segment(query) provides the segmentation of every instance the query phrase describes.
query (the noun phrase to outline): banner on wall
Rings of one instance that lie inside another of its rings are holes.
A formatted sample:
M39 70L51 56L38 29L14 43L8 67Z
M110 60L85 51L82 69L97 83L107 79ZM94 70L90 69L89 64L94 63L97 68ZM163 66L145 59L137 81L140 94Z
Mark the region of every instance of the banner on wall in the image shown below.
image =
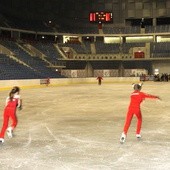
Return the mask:
M71 77L73 78L77 78L78 77L77 74L77 70L71 70Z
M145 58L146 48L144 47L134 47L133 50L133 54L134 58Z
M102 76L103 78L103 70L94 70L94 77Z
M103 76L106 77L110 77L110 70L103 70Z
M86 76L85 70L77 70L77 77L83 78L87 77Z
M132 69L131 72L131 74L135 76L146 75L148 74L148 71L144 69Z
M94 70L94 77L102 76L103 77L118 77L118 70L116 69L113 69L109 70Z

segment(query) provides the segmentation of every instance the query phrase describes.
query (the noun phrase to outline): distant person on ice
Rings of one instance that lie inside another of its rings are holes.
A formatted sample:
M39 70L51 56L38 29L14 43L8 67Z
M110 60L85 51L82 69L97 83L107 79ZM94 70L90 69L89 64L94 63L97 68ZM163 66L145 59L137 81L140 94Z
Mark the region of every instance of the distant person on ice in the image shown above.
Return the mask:
M99 76L97 78L98 82L98 86L99 84L100 86L103 79L101 76Z
M17 107L20 111L22 108L22 101L20 97L20 88L16 86L14 86L10 92L9 95L6 100L6 105L4 109L3 120L3 124L0 135L0 143L4 143L4 138L6 130L7 130L7 134L9 138L12 138L13 136L13 131L17 125L17 120L16 111ZM12 120L12 124L9 126L8 127L9 119L10 119Z
M50 82L50 78L48 77L46 80L46 86L49 86Z
M134 114L137 118L137 123L136 136L139 140L141 138L141 134L140 134L142 122L142 116L140 106L142 102L145 98L160 99L158 96L156 96L148 94L141 92L142 84L133 84L134 92L131 93L131 99L127 114L127 115L124 127L123 132L120 139L120 142L123 143L125 142L128 130L131 123L131 121L133 117Z

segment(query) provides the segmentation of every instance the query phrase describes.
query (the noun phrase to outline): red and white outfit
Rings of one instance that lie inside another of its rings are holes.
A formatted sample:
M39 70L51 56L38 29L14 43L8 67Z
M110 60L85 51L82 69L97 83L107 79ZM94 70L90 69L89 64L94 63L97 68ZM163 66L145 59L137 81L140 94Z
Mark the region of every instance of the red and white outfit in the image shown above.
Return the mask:
M136 115L137 119L138 119L137 124L136 134L140 134L142 122L142 117L141 112L140 105L145 98L150 98L157 99L160 97L152 95L141 92L139 91L141 90L135 90L131 95L131 99L129 107L127 114L126 120L125 122L124 129L123 131L126 136L128 131L128 130L131 123L131 121L133 117L133 115Z
M17 126L17 120L16 111L17 107L20 107L21 105L20 96L17 92L15 95L14 93L14 96L12 100L11 101L9 97L7 97L6 101L6 105L4 110L3 121L3 125L1 130L0 137L2 139L4 139L5 133L7 129L7 128L11 128L9 129L12 130ZM12 123L10 127L8 127L9 119L11 118L12 119Z

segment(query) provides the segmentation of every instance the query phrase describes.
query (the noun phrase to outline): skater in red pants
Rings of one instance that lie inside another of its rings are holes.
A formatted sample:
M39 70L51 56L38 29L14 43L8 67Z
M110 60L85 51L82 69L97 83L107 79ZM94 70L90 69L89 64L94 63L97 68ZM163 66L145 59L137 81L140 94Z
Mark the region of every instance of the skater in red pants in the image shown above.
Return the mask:
M99 84L100 86L103 79L101 76L99 76L97 78L98 82L98 86Z
M50 82L50 78L47 78L46 81L46 86L49 86Z
M14 128L18 125L17 124L16 109L18 108L20 111L22 108L22 101L19 94L20 90L20 88L16 86L14 87L13 87L9 94L9 95L6 100L6 105L4 109L3 122L3 124L0 135L0 143L3 143L4 142L4 138L6 130L7 130L7 134L9 138L12 138L13 136L13 132ZM12 124L9 126L8 127L9 119L13 120L12 121Z
M142 84L133 84L134 92L132 92L131 97L131 99L125 123L123 132L121 136L120 141L122 143L124 143L126 138L129 127L131 123L131 121L133 117L134 114L137 118L137 123L136 136L137 138L141 138L141 134L140 134L142 122L142 116L141 112L140 105L145 98L160 99L158 96L156 96L148 94L141 92Z

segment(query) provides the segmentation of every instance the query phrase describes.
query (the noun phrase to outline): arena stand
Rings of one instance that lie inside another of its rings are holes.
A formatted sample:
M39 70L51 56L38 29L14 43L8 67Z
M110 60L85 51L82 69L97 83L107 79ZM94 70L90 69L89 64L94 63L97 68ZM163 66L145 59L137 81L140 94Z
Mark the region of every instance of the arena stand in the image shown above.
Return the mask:
M168 36L166 32L170 30L168 24L166 26L146 27L145 30L139 28L141 27L114 27L116 28L103 27L103 33L97 33L85 34L89 33L91 28L85 28L86 32L82 33L80 29L79 34L74 34L71 28L67 33L55 32L35 32L31 32L31 36L35 34L35 40L34 38L30 41L26 39L9 37L11 39L1 38L7 34L1 34L0 45L9 50L13 57L14 57L21 63L26 67L30 68L30 70L35 72L34 78L39 77L62 78L66 76L61 74L61 70L79 70L84 71L83 77L90 77L96 76L96 70L103 70L103 72L107 72L109 70L115 70L115 74L110 73L110 76L125 77L132 76L138 76L141 74L154 74L154 69L157 69L158 65L158 60L162 61L159 67L163 70L162 72L168 73L167 66L164 67L164 63L168 64L170 42L158 42L155 38L155 31L157 36L161 36L165 31L164 37ZM120 37L120 41L112 43L105 43L105 38L110 37L116 37L116 36ZM9 33L8 36L11 35L14 30L3 27L0 28ZM27 30L16 29L18 33L22 32L22 34L30 34ZM65 34L69 37L68 41L64 42L63 41ZM128 37L138 37L138 40L129 40ZM25 77L19 77L24 79L32 77L25 74ZM36 37L41 37L45 36L47 39L36 39ZM64 50L69 48L70 56ZM47 37L49 36L54 37L53 41ZM139 73L133 74L135 68ZM78 42L73 41L77 36ZM89 37L88 42L83 38ZM59 39L55 40L56 34ZM90 74L85 73L90 70ZM7 54L2 51L1 54ZM144 39L140 39L140 37L144 37ZM143 73L142 69L146 71ZM29 23L27 29L29 29ZM77 32L79 29L77 26Z

